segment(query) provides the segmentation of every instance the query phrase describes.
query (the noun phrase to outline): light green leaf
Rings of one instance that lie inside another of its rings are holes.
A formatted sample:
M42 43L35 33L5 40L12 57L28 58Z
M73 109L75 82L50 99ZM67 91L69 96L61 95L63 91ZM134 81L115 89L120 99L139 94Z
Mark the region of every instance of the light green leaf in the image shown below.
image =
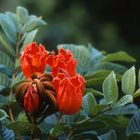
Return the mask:
M28 133L33 129L33 125L31 123L22 121L15 121L10 123L7 125L7 129L8 128L14 131L15 133L20 134L26 134L28 131ZM22 129L18 129L21 128L22 127Z
M138 85L140 89L140 71L139 69L138 78Z
M74 56L78 62L77 66L77 70L79 73L83 73L83 72L87 71L88 68L90 63L90 53L88 49L89 48L84 47L86 46L81 45L67 44L60 44L62 45L58 45L57 48L60 49L60 48L69 49L74 55Z
M9 68L13 69L14 68L14 64L10 57L6 54L4 52L0 51L0 64L1 64Z
M139 96L140 96L140 87L139 90L138 88L134 94L133 93L133 98L135 98Z
M133 102L133 98L132 95L126 95L122 97L114 106L115 107L120 107L125 105L129 103L132 103Z
M57 137L63 132L64 126L62 123L57 123L54 128L51 129L50 134L51 136L56 137Z
M101 140L117 140L117 138L116 134L114 130L110 130L110 131L100 136L98 136L98 139Z
M21 28L22 26L17 17L15 13L8 12L4 13L8 16L9 16L9 17L14 24L16 28L16 33L19 34L17 33L22 33L22 29Z
M9 77L6 75L2 73L0 73L0 85L6 86L9 87L10 81Z
M21 112L18 116L17 121L29 122L28 121L26 114L23 112Z
M140 134L140 124L139 126L140 122L140 111L139 111L137 112L136 112L130 120L127 128L126 131L127 136L129 136L136 133Z
M34 30L29 33L27 33L23 43L23 46L24 46L31 43L31 41L32 43L34 39L38 31L39 30ZM21 49L23 50L24 48Z
M131 68L127 71L125 73L122 78L122 89L125 94L133 94L135 91L136 80L135 69L133 66L132 68Z
M83 102L82 107L85 113L89 116L94 116L95 114L94 108L97 104L96 100L93 94L91 93L86 94L83 98Z
M108 54L107 57L106 55L102 61L103 62L113 61L117 61L130 62L135 62L136 60L125 52L121 51L119 52L115 52L117 53Z
M22 31L23 30L25 32L30 32L38 28L39 27L47 25L46 24L44 21L34 16L32 17L34 18L30 18L23 27Z
M4 110L0 109L0 122L6 119L8 116L6 112Z
M118 88L116 80L116 76L115 76L114 72L110 72L112 73L104 80L103 85L103 90L104 98L106 102L111 102L112 100L113 104L116 103L117 99L118 101Z
M8 15L4 14L0 14L0 24L3 30L8 38L12 43L16 44L17 37L17 33L16 26Z
M27 9L23 8L25 7L18 6L16 10L16 13L19 20L22 24L24 24L28 21L28 17L29 18Z

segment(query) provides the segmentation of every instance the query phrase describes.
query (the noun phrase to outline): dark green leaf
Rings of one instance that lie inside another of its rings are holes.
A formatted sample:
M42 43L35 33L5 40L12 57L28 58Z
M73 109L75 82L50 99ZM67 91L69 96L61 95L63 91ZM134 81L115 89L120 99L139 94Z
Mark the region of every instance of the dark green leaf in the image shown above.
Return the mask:
M100 136L98 136L98 139L101 140L117 140L117 138L116 134L114 130L110 130L110 131Z
M4 52L7 53L11 55L12 56L16 55L15 54L15 53L14 49L10 46L10 44L3 33L1 31L0 34L0 41L2 44L2 48L3 46L2 51L6 51ZM4 48L4 49L3 50L3 48Z
M20 72L12 82L11 87L14 87L20 83L25 80L25 78L22 72L21 73Z
M100 91L90 88L85 88L84 93L84 94L91 93L95 96L104 96L103 93L100 92Z
M6 112L4 110L0 109L0 122L6 119L8 116Z
M61 123L57 123L54 128L52 128L50 132L51 136L56 137L57 137L62 133L64 129L64 125Z
M140 88L140 71L139 69L138 78L138 84Z
M106 102L111 102L112 100L113 104L116 103L117 99L118 101L118 88L116 80L116 77L113 71L104 81L103 84L103 90L104 98Z
M135 133L129 136L129 140L140 140L140 133Z
M106 55L102 61L103 62L113 61L117 61L130 62L135 62L136 60L125 52L121 51L119 52L115 52L117 53L108 54L107 57Z
M122 89L125 94L133 94L135 91L136 80L135 69L133 66L132 68L131 68L127 71L125 73L122 78Z
M137 110L138 112L138 107L134 104L127 104L129 105L119 107L117 108L113 108L105 113L105 114L110 115L125 115L134 114Z
M109 62L101 62L103 63L96 64L91 68L87 71L91 72L89 73L94 72L101 70L108 70L113 71L118 74L124 74L124 72L128 69L126 67L119 64L117 64Z
M20 134L26 134L26 133L31 131L33 127L33 125L31 123L22 121L14 121L16 122L12 122L7 125L7 129L8 128L14 131L15 133ZM22 128L21 129L21 127L22 127ZM19 128L20 128L20 129L19 130Z
M0 107L1 107L8 104L8 98L6 96L0 95Z
M136 112L130 120L127 128L126 131L127 136L129 136L135 133L139 133L140 135L140 124L139 126L140 122L140 111Z

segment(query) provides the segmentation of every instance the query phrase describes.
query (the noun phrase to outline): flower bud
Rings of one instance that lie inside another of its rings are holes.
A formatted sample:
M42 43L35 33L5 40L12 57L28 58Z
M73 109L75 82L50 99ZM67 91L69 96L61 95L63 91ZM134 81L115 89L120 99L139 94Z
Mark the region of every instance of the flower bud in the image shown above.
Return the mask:
M33 85L30 85L27 90L24 97L24 107L25 111L29 113L33 113L37 112L37 111L39 107L39 98L38 94Z

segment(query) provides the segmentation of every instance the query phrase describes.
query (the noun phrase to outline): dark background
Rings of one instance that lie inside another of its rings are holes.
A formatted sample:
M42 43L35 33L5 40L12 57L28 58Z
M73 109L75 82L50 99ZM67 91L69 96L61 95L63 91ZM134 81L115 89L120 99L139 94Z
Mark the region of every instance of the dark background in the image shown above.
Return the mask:
M34 14L38 16L42 16L43 19L49 23L47 27L41 29L36 39L38 43L44 44L50 50L54 49L58 44L65 43L69 43L82 44L86 45L90 43L98 49L103 50L109 52L113 52L121 50L127 51L130 54L137 59L137 67L140 67L140 5L138 0L128 1L118 0L116 1L108 0L52 0L0 0L0 12L11 11L15 12L16 6L20 5L26 7L30 14Z

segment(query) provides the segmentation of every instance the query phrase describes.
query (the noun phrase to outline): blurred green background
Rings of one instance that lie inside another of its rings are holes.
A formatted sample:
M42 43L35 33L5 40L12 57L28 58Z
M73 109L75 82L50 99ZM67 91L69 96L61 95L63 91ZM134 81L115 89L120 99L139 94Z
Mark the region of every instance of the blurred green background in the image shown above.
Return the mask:
M26 7L30 14L34 14L38 16L42 16L42 17L48 24L48 26L43 28L40 30L36 39L38 43L44 44L50 50L55 49L57 44L65 43L69 43L82 44L86 45L90 43L98 49L106 51L111 52L122 50L127 51L131 55L137 59L137 66L140 66L140 14L139 1L124 1L118 0L116 1L108 0L52 0L0 0L0 12L11 11L15 12L16 6L20 5Z

